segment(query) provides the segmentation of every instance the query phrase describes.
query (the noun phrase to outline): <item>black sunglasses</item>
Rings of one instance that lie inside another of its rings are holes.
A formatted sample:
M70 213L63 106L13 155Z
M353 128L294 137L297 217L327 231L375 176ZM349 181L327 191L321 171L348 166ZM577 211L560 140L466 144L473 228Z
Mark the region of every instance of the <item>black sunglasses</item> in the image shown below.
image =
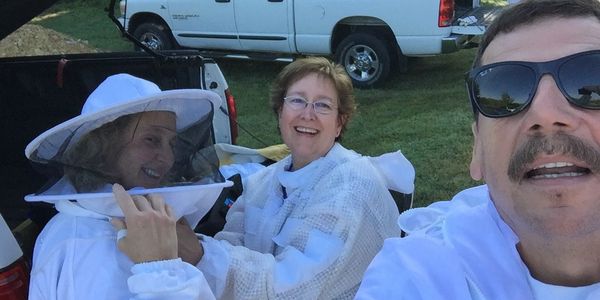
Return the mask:
M569 103L581 108L590 109L600 109L600 50L594 50L574 54L547 62L507 61L486 65L473 69L466 74L466 81L470 99L473 107L486 117L497 118L511 116L523 111L533 100L541 77L546 74L550 74Z

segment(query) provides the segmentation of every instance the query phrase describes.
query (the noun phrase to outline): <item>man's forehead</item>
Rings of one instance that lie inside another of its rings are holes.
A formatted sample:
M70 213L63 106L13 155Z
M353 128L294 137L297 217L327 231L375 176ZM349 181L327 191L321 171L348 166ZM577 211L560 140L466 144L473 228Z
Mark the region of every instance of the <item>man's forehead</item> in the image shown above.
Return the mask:
M531 23L519 26L507 33L500 33L493 39L482 55L481 65L504 61L529 61L538 62L552 60L572 54L589 50L600 49L600 21L594 17L548 17Z

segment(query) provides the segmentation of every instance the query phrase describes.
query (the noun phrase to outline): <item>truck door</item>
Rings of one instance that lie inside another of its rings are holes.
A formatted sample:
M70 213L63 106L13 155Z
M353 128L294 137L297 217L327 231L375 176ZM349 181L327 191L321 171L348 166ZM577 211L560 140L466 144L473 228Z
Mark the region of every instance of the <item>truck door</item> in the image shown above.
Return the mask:
M237 32L234 16L234 4L232 0L169 0L169 10L172 21L172 32L182 46L205 49L230 49L239 50L241 46L237 37Z
M293 19L289 16L293 16L293 9L292 0L233 0L235 3L235 16L238 33L242 49L252 51L269 51L289 53L294 48Z

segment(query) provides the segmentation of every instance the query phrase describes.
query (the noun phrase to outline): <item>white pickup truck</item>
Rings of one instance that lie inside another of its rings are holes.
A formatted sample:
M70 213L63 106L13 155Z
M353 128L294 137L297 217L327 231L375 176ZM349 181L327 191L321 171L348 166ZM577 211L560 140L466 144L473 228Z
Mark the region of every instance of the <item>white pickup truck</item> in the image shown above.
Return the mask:
M218 53L210 50L219 50L236 57L289 59L301 55L321 55L334 57L336 61L343 65L358 87L370 86L385 79L394 65L405 69L406 57L434 55L456 51L467 45L472 38L483 33L483 14L475 14L476 18L460 18L474 15L472 9L479 9L479 0L128 0L121 2L121 24L136 38L153 49L172 49L180 47L208 50L211 55Z

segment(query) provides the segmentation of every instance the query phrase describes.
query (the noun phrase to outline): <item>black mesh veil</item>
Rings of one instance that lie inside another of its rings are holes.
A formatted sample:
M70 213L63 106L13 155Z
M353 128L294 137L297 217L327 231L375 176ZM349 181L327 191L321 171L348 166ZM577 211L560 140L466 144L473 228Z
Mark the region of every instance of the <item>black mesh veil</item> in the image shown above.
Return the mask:
M178 91L166 91L159 95L97 112L81 115L58 125L42 134L27 146L26 154L35 167L50 178L49 182L37 191L36 195L52 195L66 193L65 188L56 188L57 182L67 180L70 184L71 192L81 193L96 192L113 183L122 183L121 169L160 183L146 186L143 180L133 186L143 188L153 188L175 186L220 183L225 181L219 171L219 161L214 149L213 112L221 100L216 94L198 90L180 90ZM120 159L129 143L137 143L142 147L151 148L153 144L165 143L164 137L169 136L170 153L164 154L170 159L157 159L158 163L149 158L137 165L137 155L130 162ZM169 129L155 125L154 115L147 112L166 112L176 117L175 128Z

